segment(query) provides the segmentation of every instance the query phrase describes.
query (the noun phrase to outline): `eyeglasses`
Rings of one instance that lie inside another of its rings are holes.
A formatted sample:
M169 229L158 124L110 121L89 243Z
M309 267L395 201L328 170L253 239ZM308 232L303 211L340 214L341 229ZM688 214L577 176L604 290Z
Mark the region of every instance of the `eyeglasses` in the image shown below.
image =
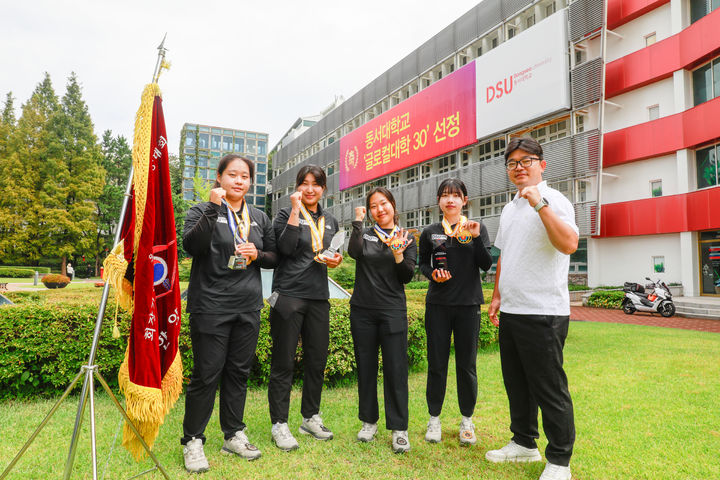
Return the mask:
M509 172L516 169L519 164L524 168L529 168L534 161L541 161L541 158L527 156L522 158L518 161L510 161L506 163L506 167Z

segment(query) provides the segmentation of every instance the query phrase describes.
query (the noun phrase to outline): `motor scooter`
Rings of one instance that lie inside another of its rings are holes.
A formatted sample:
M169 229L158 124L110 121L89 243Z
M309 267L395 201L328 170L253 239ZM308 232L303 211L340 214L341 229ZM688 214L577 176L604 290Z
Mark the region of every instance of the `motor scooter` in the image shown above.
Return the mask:
M642 311L654 313L659 313L664 317L672 317L675 313L676 309L672 299L672 295L667 285L658 279L654 284L649 277L645 277L650 283L645 286L632 282L625 282L623 289L625 296L622 303L622 309L625 314L632 314L636 311ZM645 292L647 287L648 293Z

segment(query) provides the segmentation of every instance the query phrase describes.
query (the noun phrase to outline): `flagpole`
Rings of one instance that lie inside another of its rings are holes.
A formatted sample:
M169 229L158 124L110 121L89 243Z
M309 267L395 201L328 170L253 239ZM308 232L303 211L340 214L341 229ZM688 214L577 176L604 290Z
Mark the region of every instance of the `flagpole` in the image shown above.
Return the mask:
M72 472L85 407L89 400L90 405L91 449L93 480L97 480L97 459L94 400L94 376L96 376L125 420L138 437L142 445L154 463L155 467L138 475L142 475L158 469L167 480L171 480L167 473L141 436L123 408L98 371L98 366L95 362L103 320L109 295L110 282L105 282L100 304L98 310L93 338L87 364L82 366L78 374L63 394L0 476L0 480L4 480L47 423L50 418L77 383L83 374L84 378L67 459L63 476L63 480L68 480ZM114 246L119 243L130 199L133 182L134 166L131 164L127 183L114 240ZM167 50L164 46L167 32L158 48L158 56L151 83L156 83L165 64L165 57Z

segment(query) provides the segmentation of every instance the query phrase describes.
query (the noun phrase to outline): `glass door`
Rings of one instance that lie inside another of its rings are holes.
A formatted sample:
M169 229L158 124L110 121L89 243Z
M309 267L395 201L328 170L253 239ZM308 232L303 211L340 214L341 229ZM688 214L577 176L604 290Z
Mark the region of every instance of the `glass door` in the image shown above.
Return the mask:
M710 232L701 232L699 241L701 292L704 295L720 296L720 231L712 231Z

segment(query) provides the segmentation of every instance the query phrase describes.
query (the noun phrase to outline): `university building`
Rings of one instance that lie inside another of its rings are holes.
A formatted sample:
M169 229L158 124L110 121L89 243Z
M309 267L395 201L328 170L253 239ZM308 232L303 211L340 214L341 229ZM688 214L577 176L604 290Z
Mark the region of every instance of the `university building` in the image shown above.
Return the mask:
M402 226L420 228L441 219L436 200L437 185L447 177L460 177L469 189L468 216L485 223L494 241L502 208L516 193L506 174L503 155L506 143L514 136L530 136L542 143L548 165L543 177L572 201L581 238L579 250L571 257L571 278L592 285L621 285L625 281L640 281L646 276L684 285L684 295L720 295L720 174L716 165L720 149L720 16L718 0L484 0L292 139L281 141L275 148L272 185L273 211L288 206L298 168L309 163L321 165L329 176L324 206L349 230L356 206L363 203L367 192L377 184L391 188L396 198Z
M267 155L268 143L268 134L259 132L206 125L185 123L181 131L180 150L180 160L183 167L183 195L186 200L199 200L195 190L196 177L205 184L212 183L216 180L217 167L220 159L228 153L235 153L248 158L255 163L255 178L252 187L245 197L249 203L263 210L265 209L268 186L268 159Z

